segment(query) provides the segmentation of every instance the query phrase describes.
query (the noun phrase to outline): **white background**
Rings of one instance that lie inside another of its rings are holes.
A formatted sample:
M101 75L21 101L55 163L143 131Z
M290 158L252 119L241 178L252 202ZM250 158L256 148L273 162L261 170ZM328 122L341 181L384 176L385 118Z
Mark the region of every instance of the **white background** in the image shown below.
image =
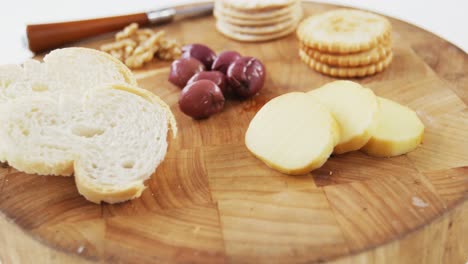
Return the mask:
M26 58L32 55L26 48L22 40L25 25L29 23L50 22L81 19L145 11L179 4L197 2L197 0L113 0L17 0L8 1L4 0L0 8L0 27L1 37L0 64L11 63L20 63ZM318 2L333 3L362 8L382 13L417 25L442 37L468 52L468 0L357 0L319 0Z

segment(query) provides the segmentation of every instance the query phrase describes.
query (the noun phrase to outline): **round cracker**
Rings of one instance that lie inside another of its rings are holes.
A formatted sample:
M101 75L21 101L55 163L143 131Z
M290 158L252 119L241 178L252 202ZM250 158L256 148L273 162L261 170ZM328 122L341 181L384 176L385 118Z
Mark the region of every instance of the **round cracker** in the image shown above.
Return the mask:
M222 24L226 28L230 30L228 31L235 32L244 34L259 35L268 35L283 31L297 25L299 21L302 16L302 11L300 13L294 16L293 19L271 25L259 26L243 26L233 25L229 23L223 19L218 19L217 22Z
M237 10L242 11L256 11L275 10L290 6L300 1L298 0L217 0L221 3L226 7Z
M230 24L240 26L262 26L285 22L285 21L293 19L296 16L302 16L302 8L298 5L291 10L291 12L281 15L274 17L262 19L261 20L257 19L242 19L230 16L224 13L219 9L214 9L214 15L217 19L221 19Z
M375 47L378 43L391 34L391 23L385 18L375 14L359 10L343 9L330 11L319 15L312 16L302 21L297 30L297 35L300 41L309 47L323 52L334 53L352 53L365 51Z
M224 15L219 13L219 11L214 10L213 15L218 19L224 20L226 22L233 25L242 26L260 26L271 25L275 23L281 23L291 19L291 15L286 15L275 18L262 20L255 20L239 19L227 16Z
M236 10L225 6L219 1L215 1L214 9L218 11L225 16L227 16L238 19L258 20L271 19L281 16L291 14L295 8L302 8L300 2L291 5L280 9L263 11L259 10L255 11L250 11L246 10L242 11Z
M360 53L342 54L324 53L306 46L302 46L301 49L311 58L317 61L331 66L346 67L350 67L363 66L373 64L378 62L382 60L388 56L391 51L391 47L390 43L383 43L371 49Z
M249 42L258 42L271 40L283 37L288 35L295 31L296 25L292 26L289 28L287 28L282 31L275 33L266 35L262 35L246 34L230 31L228 28L224 27L224 24L217 21L216 26L217 30L221 33L227 37L238 41Z
M393 53L391 52L387 57L380 61L376 63L369 65L357 67L335 67L324 64L313 59L306 54L303 50L299 50L299 55L302 61L306 63L310 67L315 70L321 73L335 77L347 78L356 77L363 77L375 74L380 72L387 68L391 62L393 58Z

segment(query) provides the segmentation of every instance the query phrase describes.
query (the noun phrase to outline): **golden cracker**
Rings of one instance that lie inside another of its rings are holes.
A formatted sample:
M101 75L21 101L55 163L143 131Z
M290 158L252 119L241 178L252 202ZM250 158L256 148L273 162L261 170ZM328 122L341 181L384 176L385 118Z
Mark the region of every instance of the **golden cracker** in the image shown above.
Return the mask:
M216 0L220 3L225 7L239 11L257 11L276 10L284 8L299 2L299 0Z
M300 2L295 3L289 6L285 7L275 10L269 10L265 11L259 10L236 10L225 6L219 1L215 1L214 10L216 10L222 14L233 18L240 19L256 20L273 19L277 17L287 15L292 13L295 8L302 8Z
M271 40L280 38L288 35L295 31L296 25L292 26L289 28L287 28L282 31L270 34L264 35L247 34L236 32L230 31L228 28L224 27L223 23L219 23L219 21L217 21L216 26L217 30L221 33L227 37L238 41L249 42L258 42Z
M219 9L214 9L214 15L217 19L221 19L230 24L240 26L260 26L271 25L277 23L281 23L291 19L298 15L302 14L302 7L298 5L297 7L296 7L286 14L264 19L242 19L230 16Z
M302 22L297 29L297 35L300 41L310 48L329 53L353 53L360 52L371 49L384 39L389 37L391 33L391 23L385 18L375 14L359 10L343 9L340 9L309 17Z
M330 66L326 64L321 63L309 57L303 50L299 50L299 55L302 61L314 70L324 74L329 75L333 77L350 78L355 77L363 77L375 74L380 72L387 68L391 62L393 58L393 54L392 52L384 59L374 64L364 66L356 67L336 67Z
M382 60L390 54L391 50L391 45L388 43L378 45L370 50L358 53L345 54L341 54L325 53L310 48L306 46L302 46L301 49L311 58L317 61L331 66L346 67L350 67L363 66L373 64Z
M293 19L271 25L259 26L241 26L233 25L229 23L222 19L218 19L216 23L221 23L226 28L230 30L228 31L235 32L244 34L259 35L267 35L272 34L283 31L291 27L295 27L299 22L302 16L302 12L294 16Z

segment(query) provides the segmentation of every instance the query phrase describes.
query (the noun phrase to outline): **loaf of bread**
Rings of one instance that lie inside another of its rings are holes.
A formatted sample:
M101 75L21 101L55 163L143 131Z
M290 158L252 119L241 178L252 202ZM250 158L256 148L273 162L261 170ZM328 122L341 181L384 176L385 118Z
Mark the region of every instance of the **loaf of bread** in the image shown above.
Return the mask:
M32 60L27 62L22 66L1 66L0 71L0 158L21 171L43 175L57 175L68 176L74 174L78 190L87 199L96 203L104 202L113 203L124 201L140 196L145 187L143 182L150 177L165 156L167 148L167 134L170 127L174 138L177 131L175 120L168 106L155 95L136 86L136 81L132 74L122 63L108 55L94 50L78 48L68 48L54 51L44 58L44 63Z

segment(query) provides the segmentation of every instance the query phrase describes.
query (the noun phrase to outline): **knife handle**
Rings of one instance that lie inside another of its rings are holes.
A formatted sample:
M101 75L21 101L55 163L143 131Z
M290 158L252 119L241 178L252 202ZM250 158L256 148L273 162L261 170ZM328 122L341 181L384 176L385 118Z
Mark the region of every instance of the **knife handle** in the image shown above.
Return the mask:
M150 23L147 13L137 13L139 14L134 14L85 20L55 23L28 25L26 28L29 49L35 53L42 52L51 49L59 47L65 44L101 34L119 30L131 23L135 22L142 26Z
M51 49L59 47L65 44L101 34L110 32L120 30L131 23L137 23L141 26L152 24L161 24L180 19L187 18L192 18L211 14L214 5L211 1L207 3L155 10L144 13L140 13L127 15L68 22L29 25L27 25L26 30L29 49L35 53L39 53Z

